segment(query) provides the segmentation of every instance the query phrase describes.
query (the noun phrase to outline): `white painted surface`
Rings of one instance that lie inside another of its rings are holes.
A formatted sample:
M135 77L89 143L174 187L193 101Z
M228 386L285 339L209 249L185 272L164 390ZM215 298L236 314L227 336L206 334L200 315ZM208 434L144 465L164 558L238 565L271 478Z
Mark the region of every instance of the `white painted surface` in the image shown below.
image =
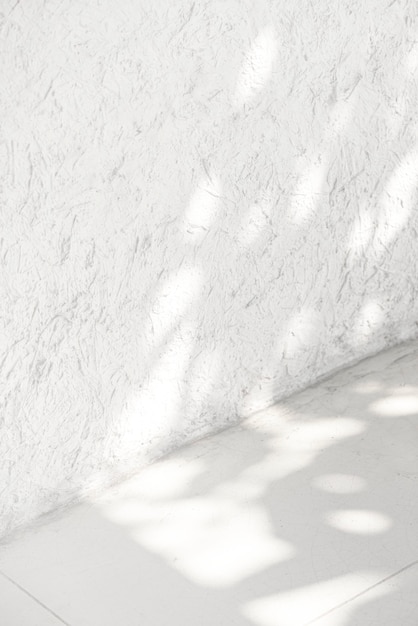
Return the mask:
M403 398L418 400L418 341L379 355L248 419L236 426L178 450L107 492L59 515L55 513L0 547L0 570L70 626L143 626L231 626L394 626L415 626L418 622L418 501L416 497L418 469L418 414L410 400L408 413ZM11 612L6 626L23 626ZM0 584L0 619L5 614Z
M0 158L1 172L0 292L2 513L2 532L112 480L185 441L235 421L252 410L305 385L341 365L416 334L418 249L416 199L418 139L417 6L415 1L256 1L74 0L2 2Z
M10 626L62 626L63 622L35 599L31 597L23 590L18 587L15 583L0 575L0 614L1 622Z

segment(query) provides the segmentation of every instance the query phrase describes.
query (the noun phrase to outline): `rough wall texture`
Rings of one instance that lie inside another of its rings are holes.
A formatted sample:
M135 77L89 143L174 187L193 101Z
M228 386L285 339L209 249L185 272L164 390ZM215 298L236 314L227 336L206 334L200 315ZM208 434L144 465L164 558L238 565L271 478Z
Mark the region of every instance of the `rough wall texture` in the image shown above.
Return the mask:
M0 156L1 170L0 284L2 531L103 484L186 440L221 427L253 409L305 385L337 367L416 334L418 252L416 194L418 175L418 25L416 0L301 0L295 3L281 0L123 0L15 0L2 3Z

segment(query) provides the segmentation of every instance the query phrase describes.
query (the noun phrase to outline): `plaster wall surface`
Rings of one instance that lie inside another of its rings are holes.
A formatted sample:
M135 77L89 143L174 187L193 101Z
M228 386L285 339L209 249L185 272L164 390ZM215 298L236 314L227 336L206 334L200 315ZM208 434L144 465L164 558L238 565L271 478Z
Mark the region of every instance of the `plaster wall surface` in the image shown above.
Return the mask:
M297 0L207 0L123 0L3 1L1 5L0 234L0 383L1 533L109 482L188 440L220 428L350 362L417 334L417 320L418 44L417 3L409 0Z

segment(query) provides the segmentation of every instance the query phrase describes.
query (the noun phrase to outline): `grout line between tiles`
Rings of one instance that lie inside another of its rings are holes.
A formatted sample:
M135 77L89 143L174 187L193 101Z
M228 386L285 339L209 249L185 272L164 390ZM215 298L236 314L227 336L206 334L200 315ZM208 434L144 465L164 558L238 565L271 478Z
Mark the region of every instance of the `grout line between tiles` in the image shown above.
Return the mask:
M319 620L329 615L335 611L350 603L360 597L366 594L372 590L376 588L382 584L392 579L411 568L418 564L418 559L413 561L407 565L393 573L387 576L376 583L368 587L362 591L356 594L327 611L316 617L308 622L306 622L304 626L309 626L312 624L319 622Z
M67 622L65 621L57 614L28 591L14 580L7 575L2 571L0 569L0 575L1 575L20 590L28 596L57 619L61 623L67 626L72 626Z

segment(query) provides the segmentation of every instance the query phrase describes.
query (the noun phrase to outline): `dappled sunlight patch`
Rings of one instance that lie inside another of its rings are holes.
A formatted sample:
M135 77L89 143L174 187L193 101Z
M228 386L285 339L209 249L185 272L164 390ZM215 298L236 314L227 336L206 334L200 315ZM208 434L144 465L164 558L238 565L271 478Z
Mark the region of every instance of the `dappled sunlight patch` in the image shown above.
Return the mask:
M183 218L183 226L185 239L192 243L198 243L206 234L216 219L219 208L219 203L222 191L221 183L218 177L211 175L202 178L191 198Z
M203 350L193 357L193 364L187 382L188 396L195 398L195 412L203 409L206 403L212 401L217 392L216 386L221 378L222 362L222 352L219 347L210 346L205 350Z
M365 424L358 420L344 417L332 418L323 418L305 422L288 420L283 422L275 420L274 411L270 411L272 414L269 421L263 416L265 420L262 427L265 434L264 444L266 448L266 452L261 461L254 463L243 472L241 476L243 495L247 488L252 493L260 495L266 491L271 483L283 479L312 465L317 457L327 448L334 446L339 443L342 439L352 437L365 431ZM320 488L335 487L335 492L348 493L363 489L365 484L360 477L341 475L330 475L316 485ZM232 497L235 492L235 481L226 492ZM246 427L251 429L253 420L249 419L245 421ZM254 419L253 427L257 430L257 423Z
M140 389L133 391L127 400L119 421L118 426L120 433L120 443L119 454L129 455L138 450L138 445L152 442L155 437L160 438L166 436L179 425L180 411L183 401L184 378L194 349L195 326L192 322L184 321L175 331L169 341L159 353L157 362L150 370Z
M141 499L141 497L125 497L115 499L111 502L105 504L100 507L101 511L105 518L118 525L130 529L138 524L151 523L155 518L155 513L152 509L149 502L145 499Z
M310 308L305 307L291 317L286 325L281 342L282 346L282 355L285 360L287 371L292 375L299 374L300 370L301 362L306 362L305 354L315 346L320 345L324 322L321 313ZM277 350L280 351L280 346L277 346Z
M279 403L272 407L246 419L244 423L245 427L265 434L264 445L268 451L262 461L253 465L245 472L245 476L258 479L268 485L269 481L283 478L309 466L325 449L336 445L346 438L354 437L364 432L367 427L367 423L355 418L341 416L335 417L315 417L305 420L301 420L296 413L284 404ZM348 477L341 477L340 485ZM353 486L356 479L352 478Z
M267 26L259 33L254 42L244 61L239 74L233 99L234 106L239 109L252 101L255 97L266 85L272 73L277 54L278 43L277 36L273 27Z
M286 441L286 445L276 446L275 451L267 453L261 461L252 465L252 466L243 472L241 481L237 483L231 483L222 487L220 491L230 497L236 497L239 495L243 498L251 494L251 497L260 497L266 493L272 484L308 467L315 459L317 452L313 450L301 450L297 447ZM273 443L270 443L270 449Z
M387 253L387 247L399 235L401 231L407 224L417 197L418 169L418 150L416 149L406 155L403 160L393 173L386 187L382 196L382 211L379 217L379 222L375 234L374 246L378 252Z
M339 417L337 418L326 418L316 419L309 423L305 423L292 434L292 439L301 448L313 449L322 448L327 445L332 445L339 440L355 436L362 433L366 430L366 425L358 419L345 417Z
M392 526L392 522L389 517L379 512L370 510L340 510L331 512L326 515L326 522L331 526L346 533L364 535L370 535L379 534L387 531Z
M238 230L237 237L238 243L243 246L248 247L252 245L263 232L266 227L268 226L270 217L269 214L269 209L263 204L253 204L248 210L242 220Z
M197 267L186 267L179 269L177 273L173 274L161 285L150 304L149 309L148 323L144 331L149 348L164 345L164 340L166 336L175 326L179 320L183 320L191 306L199 297L203 281L203 274L201 269Z
M370 409L376 414L385 417L399 417L416 415L418 418L418 388L415 393L406 395L398 394L379 399L371 404Z
M291 558L295 551L290 544L276 537L263 507L243 501L238 501L212 494L205 497L173 500L169 505L139 498L128 501L122 499L102 506L102 513L113 522L130 527L131 536L142 546L163 557L176 569L194 583L210 587L223 587L235 584L274 564Z
M144 468L139 475L129 481L124 489L124 497L144 498L152 500L167 499L177 498L183 495L189 488L194 479L203 471L203 465L200 461L195 459L181 462L174 458L167 458L159 461Z
M312 164L307 167L299 177L295 187L292 192L288 211L289 219L294 223L298 225L302 225L311 219L314 215L321 197L329 167L328 154L314 156Z
M383 307L378 301L369 301L364 304L359 312L354 324L351 334L354 345L366 341L379 330L383 323L385 318Z
M150 444L156 438L165 437L178 426L183 397L184 380L195 345L196 324L191 309L200 294L203 278L202 270L197 267L185 267L169 277L158 290L150 304L146 327L142 331L144 338L144 359L146 366L141 386L133 389L126 400L116 427L118 435L118 454L127 456L138 453L138 445Z
M409 53L405 58L404 65L405 72L411 79L415 78L415 73L418 68L418 46L416 42L411 49Z
M263 497L270 484L269 475L262 472L257 472L257 467L259 470L262 463L256 464L250 468L243 471L242 476L233 481L222 483L216 488L216 493L223 498L228 498L232 500L242 501L254 500Z
M376 225L369 211L364 207L362 207L355 216L353 222L349 236L348 245L348 250L353 253L363 254L366 250L374 234L376 227Z
M292 192L290 204L288 212L290 221L298 225L302 225L310 222L314 216L321 201L329 201L329 194L330 190L327 178L330 173L330 161L335 143L345 132L349 127L354 115L357 106L358 98L357 86L362 78L359 74L355 79L348 96L335 102L330 108L330 116L322 139L314 152L309 156L308 163L302 171Z
M336 494L348 494L357 493L365 490L367 485L366 480L357 475L347 474L325 474L315 478L313 481L314 486L323 491Z
M377 380L363 380L355 384L354 389L355 392L361 394L374 394L380 392L383 388L383 384Z
M354 79L353 85L351 87L351 92L347 97L337 100L330 110L330 119L326 131L326 136L325 141L328 143L340 137L348 128L353 119L356 108L358 104L358 96L359 92L357 88L361 78L358 74Z
M347 604L331 614L329 622L325 614L356 596L357 605L393 591L393 582L382 585L369 591L363 596L358 596L385 575L371 571L360 571L343 576L335 577L328 580L319 582L248 602L242 608L242 614L253 622L254 626L307 626L314 623L320 618L317 625L336 626L348 626L350 614L357 607L352 604Z

